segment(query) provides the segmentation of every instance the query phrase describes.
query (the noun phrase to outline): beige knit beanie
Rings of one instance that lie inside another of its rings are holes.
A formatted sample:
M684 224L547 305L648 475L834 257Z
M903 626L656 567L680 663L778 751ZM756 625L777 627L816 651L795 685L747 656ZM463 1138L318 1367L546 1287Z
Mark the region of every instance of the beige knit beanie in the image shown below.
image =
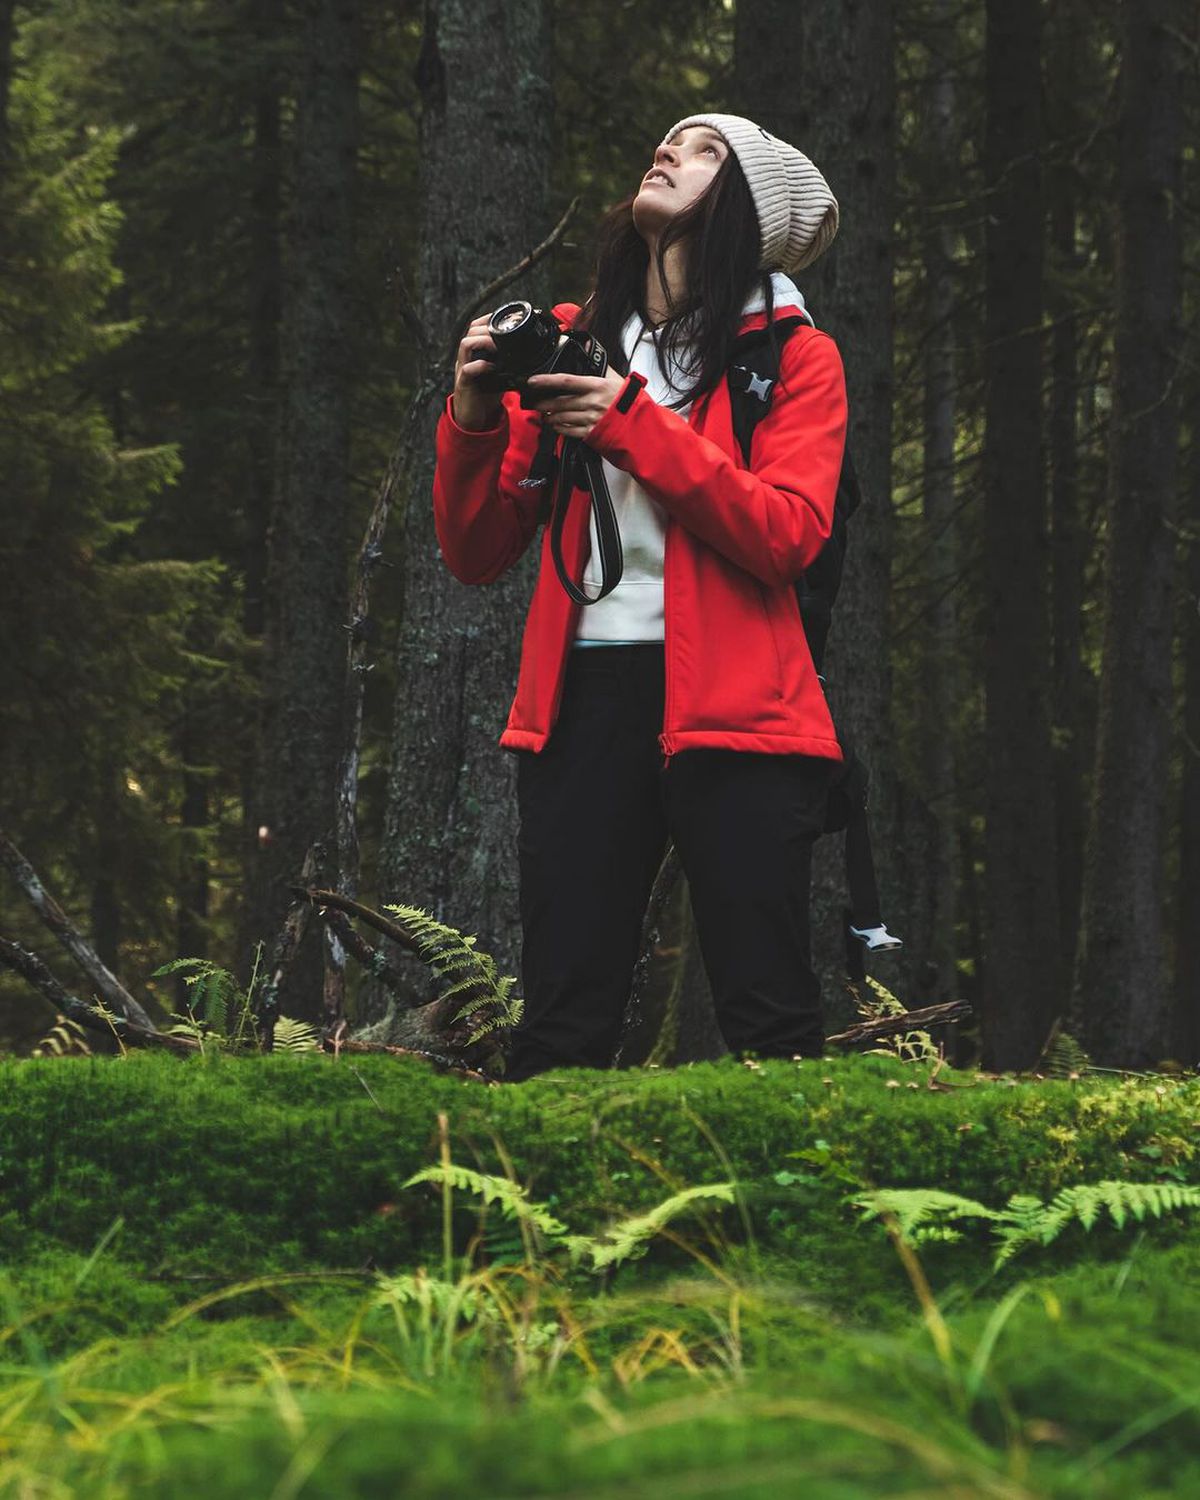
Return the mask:
M829 246L837 232L839 217L838 203L822 174L805 154L743 117L727 114L696 114L679 121L665 134L662 144L667 145L684 127L707 126L720 134L736 157L746 179L758 216L762 245L761 268L778 269L790 275L811 264Z

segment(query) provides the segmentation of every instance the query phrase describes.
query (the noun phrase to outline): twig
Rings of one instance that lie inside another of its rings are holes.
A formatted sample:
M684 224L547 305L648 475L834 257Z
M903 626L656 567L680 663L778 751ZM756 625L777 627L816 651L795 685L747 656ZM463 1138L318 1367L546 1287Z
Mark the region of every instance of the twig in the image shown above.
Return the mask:
M0 859L10 871L45 924L88 977L110 1009L147 1031L154 1032L156 1028L149 1015L106 966L90 944L78 931L43 885L32 866L3 830L0 830Z
M550 234L526 257L487 285L473 298L459 315L453 326L456 332L464 328L476 311L490 302L499 291L537 264L560 240L581 202L581 196L577 195L571 202Z

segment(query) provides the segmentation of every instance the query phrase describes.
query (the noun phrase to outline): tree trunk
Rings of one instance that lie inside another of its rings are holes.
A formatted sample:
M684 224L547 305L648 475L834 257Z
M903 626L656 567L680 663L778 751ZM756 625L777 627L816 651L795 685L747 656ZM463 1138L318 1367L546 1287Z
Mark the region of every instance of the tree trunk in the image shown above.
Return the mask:
M6 181L10 164L9 160L11 149L9 121L9 106L13 68L12 52L15 35L15 10L16 0L0 0L0 185Z
M200 720L201 686L193 680L185 691L178 743L182 787L180 823L183 836L176 901L176 954L181 957L205 957L209 955L209 863L204 839L209 823L208 779L197 768L205 746L213 742L204 733ZM175 1000L177 1012L184 1013L193 992L182 973L175 977Z
M257 418L247 427L247 468L244 493L243 568L243 629L248 643L259 643L264 635L269 523L278 452L279 428L279 364L281 260L280 230L282 171L279 74L274 52L264 54L265 43L282 35L281 0L254 0L251 18L255 57L270 56L271 66L264 66L255 100L255 123L252 147L248 297L249 342L247 387ZM243 814L241 836L243 882L247 895L240 918L237 947L242 984L250 980L255 942L271 937L264 863L259 857L259 829L268 825L258 802L258 769L266 755L267 740L261 725L258 735L247 737L239 759Z
M1074 1000L1083 1018L1085 1046L1099 1063L1137 1067L1154 1065L1170 1052L1170 998L1164 927L1164 870L1167 779L1172 697L1172 597L1181 307L1181 7L1173 0L1130 0L1123 6L1116 205L1116 314L1104 594L1104 626L1096 755L1084 871L1082 918Z
M1175 997L1173 1035L1170 1055L1188 1067L1200 1066L1200 896L1200 379L1193 360L1184 375L1185 411L1189 413L1187 485L1184 498L1184 538L1181 550L1180 637L1182 650L1184 702L1182 720L1179 857L1175 913ZM1200 168L1193 153L1185 166L1185 209L1193 219L1200 201ZM1197 304L1194 291L1184 309L1182 326L1194 328ZM1190 35L1193 45L1200 45L1200 17L1193 8Z
M359 0L300 0L297 45L300 59L281 332L283 379L281 447L269 540L263 751L258 805L262 828L260 852L266 916L264 938L276 929L291 900L286 885L297 878L309 844L332 833L345 671L349 478L349 424L355 252L354 213L360 55ZM280 1002L283 1013L315 1019L321 1015L322 966L320 934L313 925Z
M1200 383L1193 374L1189 382L1191 412L1189 481L1187 492L1187 538L1185 542L1181 608L1180 612L1184 670L1183 683L1184 692L1179 865L1175 945L1176 974L1174 1026L1170 1055L1187 1067L1200 1066L1200 907L1200 424L1195 415L1200 409Z
M424 461L414 465L406 515L402 616L396 663L397 683L386 818L379 860L381 900L418 906L466 934L475 934L503 973L519 975L520 932L516 860L515 761L497 746L515 691L521 633L537 569L538 546L488 588L464 586L449 573L436 542L430 497L436 421L446 401L444 391L429 404ZM427 354L443 354L457 341L454 318L475 293L529 251L550 229L547 186L552 134L552 109L549 7L544 0L427 0L418 78L422 102L420 133L422 187L418 314L428 339ZM523 295L540 300L541 273L505 289L500 301ZM383 1002L373 993L360 993L359 1020L377 1017ZM433 975L421 975L418 999L432 999L437 985Z
M839 203L840 228L832 247L798 279L816 322L837 340L845 364L850 412L849 439L865 501L851 524L851 539L826 660L831 705L871 772L871 817L885 921L902 936L911 938L898 823L900 796L893 769L889 616L893 523L891 509L894 205L894 8L892 0L815 0L800 7L786 0L741 0L736 13L734 107L809 155L826 177ZM857 1018L841 984L845 969L841 922L847 897L841 834L818 841L813 863L814 962L822 978L828 1031ZM906 965L889 960L885 982L903 987Z
M1085 263L1077 245L1077 167L1068 148L1085 130L1077 108L1081 82L1080 53L1087 46L1092 16L1072 0L1050 13L1047 102L1054 110L1048 135L1059 144L1059 158L1048 177L1050 246L1053 263L1049 309L1052 321L1049 426L1052 626L1053 647L1052 693L1055 819L1060 950L1064 976L1072 971L1077 943L1085 819L1084 788L1092 744L1090 704L1082 652L1082 619L1087 536L1082 513L1078 452L1080 324L1077 278Z
M957 997L956 890L958 851L955 746L953 731L959 702L956 584L960 566L956 506L956 309L955 227L945 202L935 200L934 211L927 220L924 249L928 335L925 344L923 490L925 614L922 766L925 797L935 819L931 879L933 902L929 956L931 975L921 998L939 1004ZM923 175L927 184L953 184L957 179L959 136L955 115L953 11L948 0L937 0L929 35L929 75L926 132L927 169Z
M1049 557L1041 456L1043 235L1041 169L1041 0L988 0L986 26L986 117L984 151L986 247L984 510L985 856L985 978L982 1001L983 1065L990 1070L1025 1068L1037 1059L1062 1001L1054 835L1050 717Z

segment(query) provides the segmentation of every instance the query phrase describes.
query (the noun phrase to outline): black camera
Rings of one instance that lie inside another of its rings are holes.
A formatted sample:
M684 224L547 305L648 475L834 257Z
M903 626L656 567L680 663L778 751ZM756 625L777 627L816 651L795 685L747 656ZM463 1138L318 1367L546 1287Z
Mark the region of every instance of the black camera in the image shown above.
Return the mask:
M531 403L526 399L525 382L530 375L560 373L599 376L606 374L608 364L607 353L595 338L584 332L563 332L556 318L548 311L536 309L527 301L513 301L503 305L492 314L486 329L496 345L497 355L491 362L494 369L477 379L479 389L495 393L512 388L522 392L521 404L528 409ZM557 393L548 386L537 393L538 401Z

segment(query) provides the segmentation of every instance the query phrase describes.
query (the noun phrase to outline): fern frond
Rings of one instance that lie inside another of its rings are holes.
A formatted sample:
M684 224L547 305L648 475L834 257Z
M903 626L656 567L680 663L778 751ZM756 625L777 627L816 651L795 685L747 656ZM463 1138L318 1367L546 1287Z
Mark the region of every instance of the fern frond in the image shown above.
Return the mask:
M287 1016L281 1016L275 1021L273 1037L273 1047L275 1051L294 1053L314 1051L321 1051L321 1046L318 1030L310 1024Z
M86 1039L86 1033L81 1025L72 1019L60 1013L56 1017L56 1022L42 1038L32 1052L32 1056L40 1058L50 1056L60 1057L76 1052L85 1055L94 1055Z
M732 1202L734 1198L733 1183L716 1183L687 1188L667 1199L648 1212L629 1218L612 1226L601 1236L592 1239L574 1236L571 1248L574 1262L582 1252L590 1256L593 1269L598 1270L644 1252L650 1239L668 1222L697 1200L706 1198Z
M1200 1186L1174 1183L1130 1183L1113 1180L1106 1180L1095 1184L1082 1184L1062 1189L1047 1206L1029 1197L1014 1194L1002 1216L1005 1221L997 1230L1000 1245L994 1262L997 1267L1005 1264L1030 1243L1050 1244L1072 1219L1078 1219L1086 1232L1097 1222L1102 1207L1107 1209L1115 1227L1124 1228L1128 1214L1141 1222L1147 1213L1157 1217L1177 1209L1200 1208Z
M929 1237L933 1229L942 1227L951 1221L966 1218L997 1219L1000 1214L973 1200L937 1189L883 1189L852 1195L849 1200L868 1221L887 1212L895 1216L900 1235L907 1243L917 1243L920 1236Z
M551 1239L567 1235L567 1227L552 1215L546 1205L531 1200L521 1186L507 1178L483 1173L452 1163L447 1166L440 1164L431 1165L408 1178L401 1186L406 1188L422 1182L443 1183L448 1181L453 1188L480 1196L485 1203L495 1203L505 1216L533 1224Z

